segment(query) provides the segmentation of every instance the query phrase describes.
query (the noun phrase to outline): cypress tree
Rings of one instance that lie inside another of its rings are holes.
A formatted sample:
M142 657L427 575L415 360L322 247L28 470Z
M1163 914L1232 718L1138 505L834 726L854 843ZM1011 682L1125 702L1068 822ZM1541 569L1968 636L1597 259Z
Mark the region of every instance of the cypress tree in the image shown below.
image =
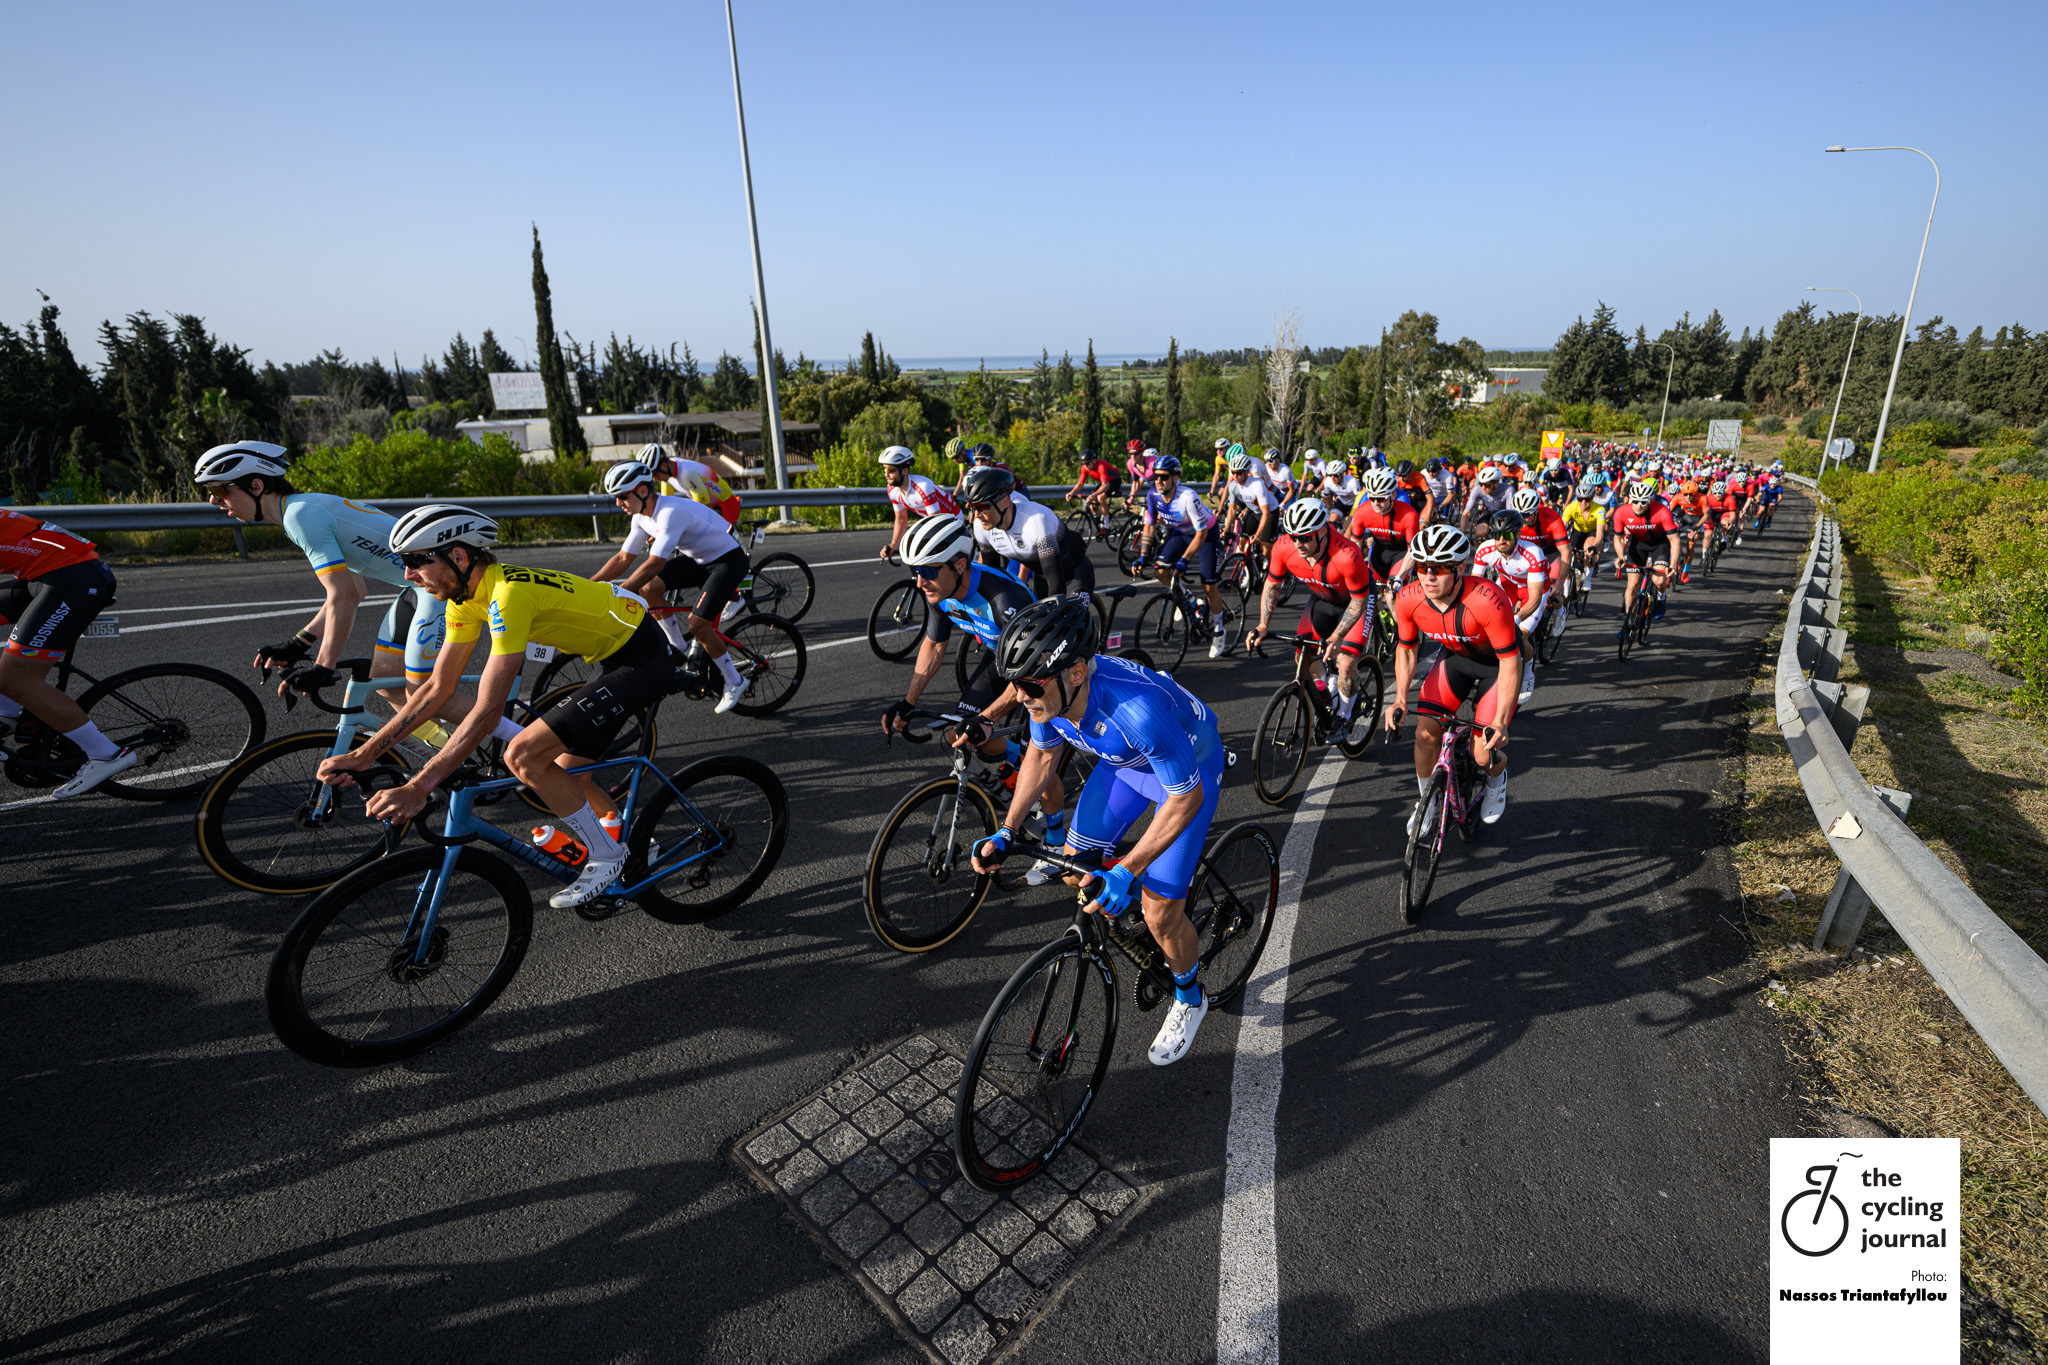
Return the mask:
M1170 338L1165 381L1164 417L1159 444L1161 454L1181 458L1183 454L1183 434L1181 424L1182 381L1176 338Z
M537 352L547 400L547 408L555 459L560 459L564 454L588 455L588 446L577 420L565 363L558 344L552 318L550 287L544 264L542 246L536 224L533 228L533 285L537 323Z
M1069 352L1063 350L1062 360L1056 368L1055 384L1056 396L1063 397L1073 394L1075 387L1075 372Z
M1123 407L1127 439L1145 440L1145 419L1142 381L1133 374Z
M1386 334L1384 328L1375 363L1373 397L1370 411L1369 430L1369 442L1374 449L1385 449L1387 418L1385 393L1386 381Z
M1090 338L1088 342L1081 384L1081 409L1082 419L1081 448L1102 454L1102 389L1100 376Z

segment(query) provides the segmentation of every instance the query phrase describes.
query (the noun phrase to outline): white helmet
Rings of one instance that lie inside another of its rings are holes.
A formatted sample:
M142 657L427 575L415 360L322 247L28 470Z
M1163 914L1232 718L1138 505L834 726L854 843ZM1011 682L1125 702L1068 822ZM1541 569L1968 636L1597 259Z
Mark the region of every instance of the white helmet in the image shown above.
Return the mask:
M1648 481L1637 481L1629 485L1626 492L1626 500L1632 504L1646 504L1652 501L1655 495L1654 487Z
M1241 451L1228 459L1228 470L1232 475L1249 474L1255 463L1254 457L1247 453Z
M1361 482L1363 494L1368 498L1387 498L1395 495L1398 485L1396 475L1391 469L1375 468L1368 472Z
M1498 466L1489 464L1481 468L1476 477L1479 484L1486 485L1497 483L1502 479L1502 473Z
M1160 457L1159 451L1155 448L1147 447L1142 451L1142 458L1147 461L1157 461Z
M1281 517L1281 529L1290 536L1300 537L1312 534L1327 525L1329 514L1319 498L1302 498L1288 505Z
M1510 504L1513 510L1526 517L1535 514L1540 503L1540 494L1536 489L1528 487L1517 488L1510 498Z
M1727 484L1723 481L1717 480L1712 483L1710 490L1710 495L1717 497L1725 495L1727 491Z
M884 466L898 467L911 465L916 457L910 448L900 445L892 445L885 448L878 457L878 462Z
M1216 438L1214 448L1218 451L1225 451L1232 445L1232 441L1228 436Z
M1420 564L1460 564L1470 556L1472 548L1469 538L1455 526L1449 523L1437 523L1423 529L1414 539L1410 554L1411 561Z
M282 477L288 472L286 447L272 443L252 440L222 444L207 450L195 463L193 481L200 486L234 483L249 476Z
M652 482L655 476L651 468L639 459L619 461L607 471L603 481L604 491L609 495L616 497L643 484Z
M902 542L901 557L905 564L914 567L948 564L956 557L973 554L974 537L966 522L956 514L939 513L922 517L910 527Z
M494 520L470 508L452 504L434 504L407 511L397 519L389 534L389 549L398 554L431 552L459 544L474 549L489 549L498 543L498 527Z
M658 442L644 445L634 458L652 470L660 471L668 462L670 457L666 449Z
M1314 448L1309 448L1304 453L1304 460L1314 461L1320 458L1320 453L1318 449Z

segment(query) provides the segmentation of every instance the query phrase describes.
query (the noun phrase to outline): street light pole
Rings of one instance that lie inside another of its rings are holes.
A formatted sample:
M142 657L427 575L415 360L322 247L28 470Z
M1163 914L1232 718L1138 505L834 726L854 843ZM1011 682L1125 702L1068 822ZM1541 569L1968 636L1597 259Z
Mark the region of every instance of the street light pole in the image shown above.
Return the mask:
M1667 382L1663 399L1663 405L1660 409L1660 418L1657 437L1657 450L1661 453L1665 422L1665 416L1668 411L1668 400L1675 363L1675 347L1668 343L1654 342L1650 345L1662 347L1671 353L1670 359L1667 364Z
M1857 334L1864 311L1859 295L1855 291L1844 288L1826 287L1807 287L1807 292L1849 292L1858 304L1858 313L1854 324L1837 394L1820 465L1820 472L1825 476L1828 449L1833 445L1836 426ZM1838 456L1837 463L1842 463Z
M772 453L773 469L777 490L785 490L789 487L784 441L780 421L774 370L774 360L753 190L731 0L726 0L725 5L750 239L759 313L761 379L766 397L768 421L762 435ZM791 520L787 507L780 510L783 522Z
M1906 146L1891 146L1850 148L1838 145L1824 149L1829 153L1893 150L1910 151L1928 160L1935 173L1935 186L1905 315L1903 319L1867 473L1877 473L1882 445L1897 381L1927 244L1940 189L1940 174L1938 165L1930 155L1917 148Z

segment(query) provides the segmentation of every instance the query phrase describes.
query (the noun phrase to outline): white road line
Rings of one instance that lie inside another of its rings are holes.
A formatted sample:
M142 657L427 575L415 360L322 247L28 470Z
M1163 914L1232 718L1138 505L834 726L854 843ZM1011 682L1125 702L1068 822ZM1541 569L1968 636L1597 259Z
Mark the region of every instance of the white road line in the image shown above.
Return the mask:
M301 615L300 609L288 608L283 610L238 614L150 624L131 627L123 625L120 632L122 636L146 632L276 617Z
M165 770L161 772L145 772L140 776L158 779L168 779L206 771L224 770L227 765L223 763L209 763ZM53 794L0 804L0 813L37 805L54 803L57 799Z
M1280 1299L1275 1203L1277 1111L1282 1088L1284 1023L1292 950L1300 900L1321 820L1346 764L1343 754L1333 747L1311 778L1280 853L1280 887L1273 928L1261 961L1270 965L1246 987L1234 1062L1221 1229L1216 1345L1218 1365L1278 1365L1280 1355L1278 1314Z

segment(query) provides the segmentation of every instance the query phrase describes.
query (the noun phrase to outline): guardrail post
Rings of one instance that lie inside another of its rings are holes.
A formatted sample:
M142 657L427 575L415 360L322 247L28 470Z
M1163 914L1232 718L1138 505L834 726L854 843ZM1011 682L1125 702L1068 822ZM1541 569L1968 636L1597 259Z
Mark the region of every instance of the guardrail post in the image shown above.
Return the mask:
M250 557L241 525L236 525L233 529L232 534L237 553L239 559L246 561Z
M1870 688L1859 684L1843 684L1816 678L1809 686L1827 716L1845 751L1850 750L1870 696Z
M846 505L842 504L839 508L843 532L849 529L848 509Z
M1814 949L1844 952L1855 946L1873 902L1844 865L1839 871L1833 890L1820 918L1814 941ZM1872 790L1904 821L1910 808L1912 793L1873 785Z

